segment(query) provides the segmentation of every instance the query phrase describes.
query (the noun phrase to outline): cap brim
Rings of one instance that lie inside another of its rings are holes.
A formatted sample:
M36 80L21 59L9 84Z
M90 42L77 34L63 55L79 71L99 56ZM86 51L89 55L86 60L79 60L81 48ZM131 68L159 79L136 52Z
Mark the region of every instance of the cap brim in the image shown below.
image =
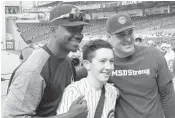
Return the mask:
M110 33L113 34L120 33L121 32L128 29L136 27L133 25L129 25L131 26L124 27L120 29L115 31L116 32Z
M82 26L80 25L87 26L92 26L92 24L86 22L80 21L76 21L74 22L70 22L66 24L60 24L63 26Z

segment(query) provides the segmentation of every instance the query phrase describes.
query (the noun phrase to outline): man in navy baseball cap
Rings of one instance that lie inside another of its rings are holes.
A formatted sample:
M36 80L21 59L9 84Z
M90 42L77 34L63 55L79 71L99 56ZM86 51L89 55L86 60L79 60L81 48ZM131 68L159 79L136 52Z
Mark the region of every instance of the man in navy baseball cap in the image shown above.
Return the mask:
M128 56L129 55L133 53L134 51L134 38L135 40L133 33L133 28L135 27L129 15L124 13L120 13L116 14L112 16L107 20L106 25L107 32L111 38L112 44L114 48L116 48L115 52L119 52L117 53L124 52L120 54L123 56L122 57Z
M11 83L5 105L4 110L4 114L3 112L4 117L16 117L20 118L27 117L45 117L74 118L86 118L88 111L86 101L83 100L85 96L81 96L74 101L71 105L69 111L63 114L56 116L56 110L59 106L60 101L65 87L74 81L75 74L74 73L73 66L70 59L69 60L68 55L70 51L76 52L79 47L79 45L83 38L82 29L83 31L83 26L89 25L85 17L84 13L79 12L78 8L72 5L68 4L60 4L52 9L50 13L49 23L51 28L51 36L48 42L48 44L37 50L32 53L26 61L22 63L16 72Z
M61 4L53 8L51 12L50 13L50 17L49 19L52 25L56 25L59 26L57 25L66 26L82 26L80 25L84 26L91 25L88 22L88 20L83 12L79 12L81 11L75 6L70 4Z
M120 91L120 97L116 105L115 109L116 113L114 117L119 118L174 118L175 114L174 110L175 108L175 94L173 85L172 80L173 78L162 53L162 52L153 47L139 46L134 44L135 39L133 30L134 26L133 22L131 18L128 14L122 13L118 13L110 17L109 17L106 23L107 32L109 35L111 44L113 47L115 56L114 57L114 70L112 74L110 79L114 84Z

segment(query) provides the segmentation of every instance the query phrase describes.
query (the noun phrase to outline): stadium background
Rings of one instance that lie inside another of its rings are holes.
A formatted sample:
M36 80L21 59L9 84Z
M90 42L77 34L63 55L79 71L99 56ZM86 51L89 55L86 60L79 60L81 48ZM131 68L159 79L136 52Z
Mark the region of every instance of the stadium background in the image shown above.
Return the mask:
M147 44L149 40L153 40L156 44L160 45L163 43L168 43L175 47L175 1L80 1L76 2L67 2L67 3L76 5L83 11L90 20L93 26L85 28L83 32L84 34L84 38L81 45L83 45L87 41L99 38L106 40L109 40L106 34L105 23L108 17L116 13L121 12L125 12L130 14L136 26L135 28L136 38L139 37L143 38L144 45L148 45ZM2 62L1 69L1 96L2 102L1 109L5 98L8 81L13 70L17 67L20 62L18 56L20 52L27 44L28 40L31 40L35 46L35 48L41 47L42 45L46 44L50 35L49 30L49 26L45 23L47 20L49 15L49 11L55 6L62 1L33 1L30 7L25 7L24 4L25 1L18 1L15 3L8 1L6 1L4 6L5 10L5 39L1 39L1 64Z

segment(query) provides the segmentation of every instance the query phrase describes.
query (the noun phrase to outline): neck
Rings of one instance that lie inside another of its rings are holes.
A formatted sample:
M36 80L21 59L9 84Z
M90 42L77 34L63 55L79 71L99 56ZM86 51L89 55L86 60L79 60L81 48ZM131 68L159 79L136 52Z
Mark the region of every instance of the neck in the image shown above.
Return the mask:
M133 51L129 53L125 53L114 50L114 53L117 57L122 58L126 58L132 55L133 55L134 51L135 53L135 47Z
M101 90L103 86L105 83L103 83L99 81L95 78L88 72L87 80L90 85L95 89L97 90Z
M69 52L64 50L60 47L61 46L57 44L59 43L55 40L57 39L54 39L52 36L47 45L47 46L52 53L59 58L65 58L68 54ZM59 40L59 39L58 38L58 40Z

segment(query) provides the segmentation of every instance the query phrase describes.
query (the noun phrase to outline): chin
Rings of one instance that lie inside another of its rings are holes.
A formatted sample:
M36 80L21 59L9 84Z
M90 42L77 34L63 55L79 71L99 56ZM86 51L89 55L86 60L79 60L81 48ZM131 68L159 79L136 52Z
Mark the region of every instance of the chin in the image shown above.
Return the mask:
M129 53L133 53L135 49L134 46L132 46L128 48L124 48L124 52Z
M79 49L77 48L72 48L74 49L70 49L70 51L75 52Z
M109 79L109 77L102 77L101 80L101 81L104 85Z

